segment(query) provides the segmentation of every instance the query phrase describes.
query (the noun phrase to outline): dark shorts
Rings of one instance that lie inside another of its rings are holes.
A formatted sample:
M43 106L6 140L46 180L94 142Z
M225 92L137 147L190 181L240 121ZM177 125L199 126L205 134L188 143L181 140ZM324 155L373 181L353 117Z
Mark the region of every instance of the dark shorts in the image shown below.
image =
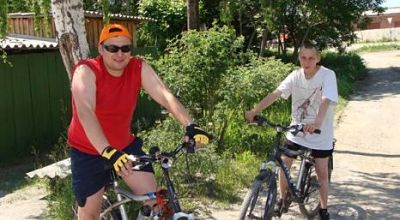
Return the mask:
M71 160L72 182L72 188L79 206L84 207L86 200L86 198L94 194L99 191L102 187L106 186L111 180L111 173L110 164L104 159L98 155L92 155L84 153L72 147L71 146L70 154ZM137 155L146 155L142 148L143 141L139 138L136 137L134 141L127 146L123 151L128 154ZM151 164L149 164L141 169L141 171L154 172L153 168Z
M312 151L311 155L315 158L325 158L331 156L333 152L333 149L329 150L320 150L312 149ZM288 149L296 151L302 148L307 148L303 146L295 143L288 140L286 140L284 144L284 147ZM287 156L292 158L296 158L296 156L291 156L284 154Z

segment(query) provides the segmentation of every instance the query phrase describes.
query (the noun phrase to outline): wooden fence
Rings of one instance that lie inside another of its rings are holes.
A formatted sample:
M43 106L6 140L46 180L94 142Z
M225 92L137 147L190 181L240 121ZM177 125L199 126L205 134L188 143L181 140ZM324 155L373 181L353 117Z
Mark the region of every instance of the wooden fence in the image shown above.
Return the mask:
M48 32L45 27L44 18L42 17L38 17L40 25L38 30L35 30L34 19L34 13L9 13L8 18L9 28L8 33L33 36L40 37L52 38L56 38L56 35L54 23L51 18L50 24L49 36L47 33ZM102 14L95 12L85 11L85 25L88 43L91 50L96 50L97 48L98 40L100 32L103 26L102 19ZM135 35L137 26L142 22L154 21L153 19L140 17L131 16L115 15L110 15L110 23L119 23L125 25L133 36L133 44L136 48L136 39Z

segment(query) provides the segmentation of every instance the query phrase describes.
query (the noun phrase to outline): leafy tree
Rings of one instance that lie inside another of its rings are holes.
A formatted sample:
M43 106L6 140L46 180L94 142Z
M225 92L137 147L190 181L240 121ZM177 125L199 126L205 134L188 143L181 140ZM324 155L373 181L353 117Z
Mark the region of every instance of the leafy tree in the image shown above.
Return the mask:
M9 13L20 12L26 12L30 10L29 6L28 5L27 1L23 0L16 1L14 0L6 0L8 7L8 9ZM2 4L3 6L3 3Z
M138 45L152 46L156 45L163 50L167 45L167 41L172 39L181 33L185 29L186 25L186 8L185 1L179 0L141 0L139 4L139 15L156 19L156 22L152 22L144 24L138 31Z
M4 37L7 30L7 21L8 5L7 1L3 0L0 0L0 38L2 38Z
M294 48L293 57L297 57L298 49L301 44L307 39L316 41L322 48L330 46L339 48L343 47L343 42L347 42L352 43L356 37L353 32L353 27L361 18L363 12L369 10L382 11L382 7L379 6L384 0L376 0L372 1L362 0L339 0L335 1L319 0L261 0L264 11L264 17L269 28L275 35L283 33L288 33L288 41ZM282 47L286 51L286 44Z
M264 21L262 18L261 7L259 1L249 0L222 0L220 5L221 9L220 18L223 23L228 24L232 24L235 28L239 36L244 36L246 45L245 49L257 44L256 38L261 34L264 27Z
M220 10L220 2L223 0L200 0L200 10L199 8L200 14L200 21L201 25L205 25L207 27L211 27L213 23L219 20Z

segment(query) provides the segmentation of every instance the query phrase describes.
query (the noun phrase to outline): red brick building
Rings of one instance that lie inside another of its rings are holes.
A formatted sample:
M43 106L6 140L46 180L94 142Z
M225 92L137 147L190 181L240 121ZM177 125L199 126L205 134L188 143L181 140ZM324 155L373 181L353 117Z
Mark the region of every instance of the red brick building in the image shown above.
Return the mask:
M389 8L384 12L381 14L377 14L376 12L368 11L364 15L372 19L372 21L368 24L367 29L378 29L393 28L400 27L400 7L397 7L393 8Z

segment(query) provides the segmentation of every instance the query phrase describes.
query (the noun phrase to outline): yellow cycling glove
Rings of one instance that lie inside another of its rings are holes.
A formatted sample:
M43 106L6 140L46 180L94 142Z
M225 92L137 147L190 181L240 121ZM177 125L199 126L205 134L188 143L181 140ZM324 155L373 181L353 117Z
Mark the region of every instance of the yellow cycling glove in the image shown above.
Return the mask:
M124 165L128 160L128 155L125 153L116 149L111 147L112 146L108 146L102 151L101 156L109 161L113 164L113 167L116 172L119 172Z
M186 127L186 131L185 136L187 136L192 139L193 139L198 143L205 145L207 145L212 137L212 136L205 131L200 128L197 124L192 123Z

